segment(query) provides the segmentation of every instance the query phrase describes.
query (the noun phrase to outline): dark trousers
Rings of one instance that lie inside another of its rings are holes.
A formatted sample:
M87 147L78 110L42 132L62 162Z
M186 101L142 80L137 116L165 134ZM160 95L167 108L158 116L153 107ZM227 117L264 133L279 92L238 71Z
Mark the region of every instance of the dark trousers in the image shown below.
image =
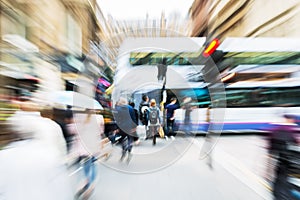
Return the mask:
M132 148L132 144L134 140L133 138L135 138L131 135L127 134L122 131L121 130L120 136L121 134L121 139L120 139L122 146L122 150L124 154L126 151L131 152Z
M288 163L284 163L279 161L279 163L276 170L276 177L273 186L273 191L274 199L277 200L290 200L294 199L291 194L291 187L289 182L288 181Z
M174 127L174 120L167 119L166 135L167 136L175 136Z

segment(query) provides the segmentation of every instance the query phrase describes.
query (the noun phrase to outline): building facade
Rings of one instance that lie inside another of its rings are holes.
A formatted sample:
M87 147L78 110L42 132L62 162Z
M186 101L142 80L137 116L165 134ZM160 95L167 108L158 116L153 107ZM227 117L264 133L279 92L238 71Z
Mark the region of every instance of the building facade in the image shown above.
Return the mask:
M44 0L18 0L14 1L2 0L0 12L0 31L1 37L0 46L1 50L0 57L0 69L3 76L9 71L20 72L19 76L26 74L39 78L40 93L66 89L68 84L78 83L82 84L75 88L80 92L90 96L94 96L94 82L105 68L105 64L98 55L94 43L99 43L101 29L96 17L96 11L102 13L95 0L54 0L50 1ZM6 83L1 83L2 93L5 93L7 85ZM17 80L21 78L11 74L11 78Z
M233 0L220 0L208 1L195 0L190 10L190 19L192 23L192 27L190 32L190 36L208 36L209 39L216 38L223 39L227 37L298 37L300 32L300 26L298 22L300 18L300 2L296 0L285 1L277 0L241 0L237 1Z

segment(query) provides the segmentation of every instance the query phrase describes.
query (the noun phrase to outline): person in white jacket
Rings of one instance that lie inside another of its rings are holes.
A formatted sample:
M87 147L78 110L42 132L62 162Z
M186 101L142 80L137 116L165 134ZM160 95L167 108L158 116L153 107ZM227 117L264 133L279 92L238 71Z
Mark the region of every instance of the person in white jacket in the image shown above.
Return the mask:
M10 134L14 136L14 140L3 148L0 152L0 199L13 200L29 199L34 200L48 200L59 199L63 200L74 199L74 191L71 180L69 178L67 168L65 164L66 147L62 133L58 124L47 118L43 118L38 110L38 105L31 102L22 102L20 106L21 110L16 112L15 115L8 119L7 124Z
M79 186L77 193L77 196L81 196L88 192L92 193L94 189L95 185L96 173L97 172L95 162L101 155L103 153L101 147L101 141L104 130L104 121L102 116L95 113L91 110L87 110L86 113L78 113L74 114L72 118L69 118L66 126L69 133L73 138L70 149L69 153L69 157L73 160L76 166L83 169L84 175L83 179L81 178Z

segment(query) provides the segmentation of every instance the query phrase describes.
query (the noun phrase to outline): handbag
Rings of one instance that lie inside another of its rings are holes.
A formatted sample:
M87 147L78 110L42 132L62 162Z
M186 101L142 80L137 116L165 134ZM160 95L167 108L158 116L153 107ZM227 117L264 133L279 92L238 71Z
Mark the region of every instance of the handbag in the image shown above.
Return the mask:
M159 131L158 131L161 138L164 138L164 131L162 126L159 126Z

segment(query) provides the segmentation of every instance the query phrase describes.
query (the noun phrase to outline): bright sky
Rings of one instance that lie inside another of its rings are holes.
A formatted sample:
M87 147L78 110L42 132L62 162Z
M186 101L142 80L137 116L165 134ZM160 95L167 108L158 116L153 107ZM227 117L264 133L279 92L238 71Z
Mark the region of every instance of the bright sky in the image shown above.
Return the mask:
M162 11L165 11L165 16L167 17L175 11L180 13L183 19L187 15L188 11L192 4L194 0L97 0L102 11L105 17L110 13L114 19L122 19L126 20L137 19L145 19L148 12L150 19L156 18L160 18Z

